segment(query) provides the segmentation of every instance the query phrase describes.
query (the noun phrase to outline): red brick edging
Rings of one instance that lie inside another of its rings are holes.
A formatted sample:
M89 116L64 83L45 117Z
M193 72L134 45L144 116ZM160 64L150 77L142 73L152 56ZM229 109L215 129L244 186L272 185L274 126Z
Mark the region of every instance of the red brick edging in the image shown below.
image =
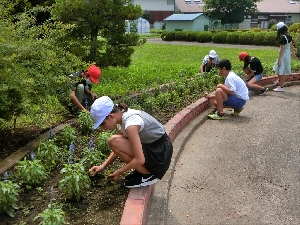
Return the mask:
M121 220L120 225L144 225L146 222L146 215L149 202L151 194L153 187L152 185L146 187L136 188L130 190L127 200L126 200ZM186 125L199 114L207 109L211 106L211 102L205 98L201 98L188 106L177 114L170 120L165 124L165 129L171 140L173 142L178 134L184 127ZM264 86L272 84L277 78L277 76L268 76L270 77L265 77L257 84ZM285 82L300 81L300 73L294 73L291 75L285 75Z

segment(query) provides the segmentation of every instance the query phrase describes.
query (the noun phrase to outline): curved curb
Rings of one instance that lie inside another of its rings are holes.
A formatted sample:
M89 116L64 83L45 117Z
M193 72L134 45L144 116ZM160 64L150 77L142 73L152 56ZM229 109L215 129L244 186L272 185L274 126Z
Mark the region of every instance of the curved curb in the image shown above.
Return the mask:
M153 189L154 185L144 187L131 189L125 204L121 220L120 225L145 225L147 216L147 209L149 204L151 193ZM209 101L204 98L200 98L200 99L193 103L188 106L177 114L170 120L165 124L165 129L171 140L173 142L182 129L190 122L202 112L203 112L213 104ZM264 86L269 85L274 86L273 82L277 79L277 76L270 76L268 77L264 77L261 81L257 82L259 85ZM285 82L296 81L296 84L300 84L300 73L295 73L291 75L285 75ZM172 178L172 172L169 167L169 174L167 174L168 178ZM171 179L163 180L168 183L167 186L168 187ZM286 83L285 84L290 87L291 83ZM173 159L175 156L175 161L178 155L173 155ZM251 92L250 95L254 95L254 92ZM188 137L187 137L183 141L187 141ZM206 120L202 118L203 122ZM200 122L198 125L202 124ZM174 159L171 160L174 161Z

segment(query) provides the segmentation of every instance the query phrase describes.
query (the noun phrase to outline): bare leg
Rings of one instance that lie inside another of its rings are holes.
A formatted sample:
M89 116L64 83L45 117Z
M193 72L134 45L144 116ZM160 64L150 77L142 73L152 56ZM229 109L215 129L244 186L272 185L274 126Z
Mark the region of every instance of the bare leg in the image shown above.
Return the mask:
M257 89L261 91L264 90L264 87L261 86L257 84L255 84L256 80L254 77L247 83L247 85L248 87L253 89Z
M278 75L279 81L280 88L281 86L283 88L284 87L284 83L285 79L284 80L284 75Z
M126 163L128 164L133 158L134 157L131 149L131 145L128 139L125 138L121 135L113 135L109 138L108 142L111 149L118 157ZM149 172L144 165L141 165L134 169L141 173L146 174Z

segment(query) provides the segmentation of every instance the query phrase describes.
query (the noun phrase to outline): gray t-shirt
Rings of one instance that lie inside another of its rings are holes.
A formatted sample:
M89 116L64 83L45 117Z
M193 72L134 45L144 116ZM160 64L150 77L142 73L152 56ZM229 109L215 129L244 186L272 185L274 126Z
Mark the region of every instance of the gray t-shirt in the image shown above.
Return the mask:
M140 125L139 135L140 137L141 143L151 143L159 139L165 132L164 126L153 117L147 113L143 111L131 109L129 107L128 111L123 113L122 120L122 126L118 125L118 130L122 132L124 137L127 137L126 130L129 126L134 125Z

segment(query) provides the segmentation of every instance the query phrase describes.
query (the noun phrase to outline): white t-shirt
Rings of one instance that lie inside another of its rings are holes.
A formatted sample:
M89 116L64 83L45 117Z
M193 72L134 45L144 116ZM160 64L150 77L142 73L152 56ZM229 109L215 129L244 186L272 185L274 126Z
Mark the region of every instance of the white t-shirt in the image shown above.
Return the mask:
M203 60L202 65L206 65L209 60L209 55L206 55ZM212 61L214 65L218 64L219 60L219 58L217 54L216 56Z
M244 81L238 76L233 72L231 70L225 80L225 86L229 87L230 90L234 92L236 97L241 98L239 99L249 100L249 96L248 89Z
M139 110L137 110L128 108L128 111L123 113L122 120L123 121L125 121L124 126L118 125L117 126L119 131L121 131L126 138L127 136L126 132L125 130L131 125L139 125L141 126L139 132L144 129L144 122L142 118L138 115L142 112Z

